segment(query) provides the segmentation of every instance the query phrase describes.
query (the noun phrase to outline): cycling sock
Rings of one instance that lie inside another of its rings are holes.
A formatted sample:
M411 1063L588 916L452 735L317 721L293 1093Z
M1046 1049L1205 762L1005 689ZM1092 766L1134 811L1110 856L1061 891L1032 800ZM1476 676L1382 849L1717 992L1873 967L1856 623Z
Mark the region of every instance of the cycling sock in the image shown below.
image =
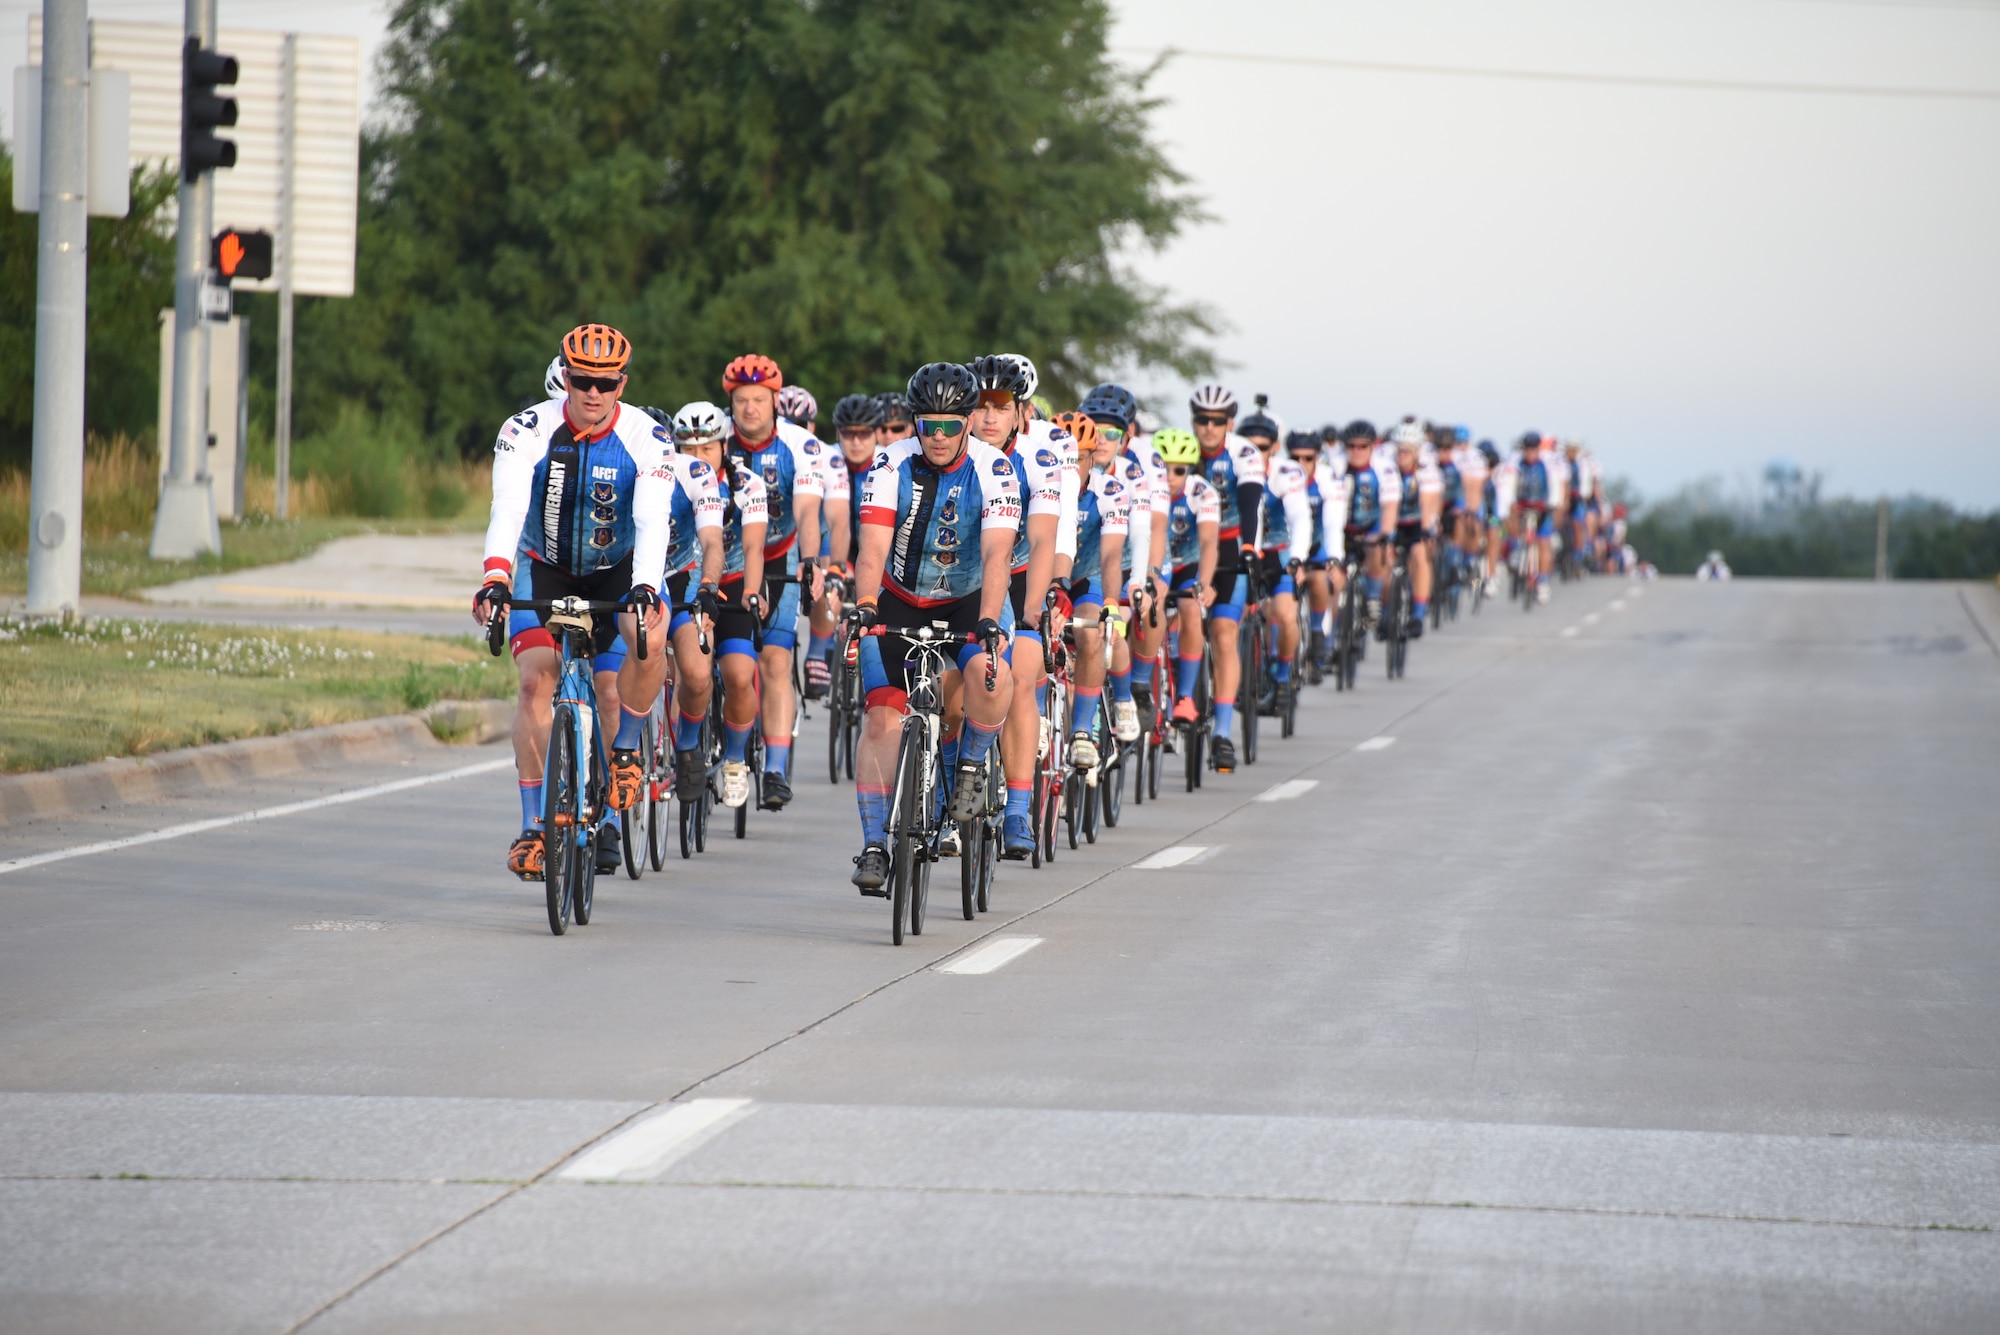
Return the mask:
M767 773L787 774L789 770L789 760L792 746L790 742L774 742L767 739L765 746L765 755L764 766Z
M809 636L808 657L816 659L825 659L830 652L833 636L814 633Z
M1101 688L1077 687L1075 694L1071 731L1089 734L1094 732L1101 695Z
M1194 694L1197 676L1202 660L1197 658L1176 658L1176 693L1183 698L1188 698Z
M1365 595L1369 600L1380 600L1382 587L1381 579L1374 577L1364 577L1362 581Z
M1272 681L1276 683L1284 683L1290 680L1292 665L1292 659L1280 658L1272 662L1270 673Z
M890 785L857 783L857 802L865 845L886 843L885 833L891 794Z
M648 712L635 713L621 703L620 708L621 719L613 744L613 750L637 750L641 744L645 723L649 716Z
M725 744L724 759L732 761L741 761L745 758L752 725L747 724L739 726L725 722Z
M1412 604L1412 612L1415 619L1420 621L1425 619L1429 605L1428 600L1414 600Z
M984 762L994 742L1000 734L1000 728L996 726L991 728L966 718L960 754L963 760L975 763Z
M1036 686L1034 694L1037 711L1044 711L1047 705L1048 691L1048 686L1045 682Z
M1028 782L1017 784L1009 780L1004 815L1009 818L1017 816L1025 818L1031 816L1032 784Z
M522 806L523 832L539 830L543 827L544 804L543 781L519 781L520 798Z
M940 758L941 768L947 772L955 770L961 750L961 733L955 733L940 743Z
M704 722L704 716L690 716L684 712L679 715L676 728L675 740L676 750L693 750L699 747L701 729Z
M1128 702L1132 700L1132 670L1128 668L1122 672L1112 672L1108 678L1112 697L1115 702Z
M1235 701L1217 698L1214 703L1215 726L1218 735L1225 736L1232 730L1235 711Z

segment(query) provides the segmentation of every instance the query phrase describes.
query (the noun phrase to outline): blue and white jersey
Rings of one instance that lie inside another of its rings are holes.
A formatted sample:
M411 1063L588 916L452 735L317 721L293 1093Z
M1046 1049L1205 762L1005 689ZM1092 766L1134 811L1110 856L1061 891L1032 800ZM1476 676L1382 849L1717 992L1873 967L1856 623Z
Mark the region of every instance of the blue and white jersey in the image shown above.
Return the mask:
M1262 453L1247 438L1232 433L1226 439L1222 448L1213 456L1204 455L1199 465L1202 474L1216 492L1220 506L1219 537L1225 540L1240 537L1243 522L1241 490L1253 486L1261 488L1265 480L1265 463Z
M1003 452L1014 469L1023 505L1023 521L1020 525L1010 567L1015 574L1027 570L1031 549L1026 519L1046 514L1058 520L1056 551L1075 557L1077 533L1075 522L1077 495L1074 482L1074 442L1068 433L1043 421L1029 424L1044 430L1020 432Z
M1216 490L1199 474L1190 472L1179 495L1170 495L1167 522L1168 565L1173 568L1197 566L1201 558L1200 525L1220 522L1220 499Z
M1266 478L1261 504L1261 529L1255 546L1262 552L1281 554L1286 562L1306 560L1311 548L1312 508L1308 493L1308 484L1303 468L1287 455L1266 459Z
M1103 544L1106 537L1125 538L1133 497L1131 491L1118 475L1120 460L1114 459L1112 467L1104 470L1093 469L1080 497L1078 508L1077 549L1072 568L1072 579L1088 579L1098 584L1102 592L1115 592L1104 587Z
M695 572L701 563L700 531L723 528L725 502L714 471L706 463L686 455L669 455L668 466L675 482L671 509L673 538L667 560L667 572L672 575Z
M578 576L605 570L631 558L634 586L661 587L671 535L671 476L665 461L673 454L670 432L636 407L621 403L606 425L594 434L579 434L567 420L564 401L552 399L508 418L495 442L492 506L484 550L485 569L512 572L515 556L524 549L536 559Z
M1546 509L1555 503L1555 478L1548 459L1544 456L1530 462L1517 451L1509 460L1513 485L1512 500L1514 505L1537 509Z
M1397 474L1403 503L1398 515L1398 528L1416 529L1424 523L1423 501L1444 495L1444 482L1439 469L1434 463L1426 461L1418 463L1411 472Z
M1387 509L1402 500L1400 477L1392 463L1385 467L1379 457L1362 470L1349 470L1341 477L1338 509L1344 531L1356 533L1380 533Z
M1435 465L1443 486L1444 504L1447 511L1456 512L1464 507L1466 498L1463 478L1458 464L1450 453L1438 457Z
M745 463L764 482L769 515L764 551L767 562L778 566L797 541L797 514L802 498L824 499L828 447L804 429L780 417L773 436L761 445L751 446L732 433L728 452Z
M921 607L944 606L977 591L985 581L980 538L989 530L1017 533L1022 525L1019 480L1014 464L999 450L972 437L955 467L941 471L929 465L916 438L908 438L883 447L864 484L859 507L859 524L891 528L892 540L884 574L884 585L905 601Z
M1139 450L1129 447L1113 459L1110 468L1124 484L1129 498L1126 538L1121 562L1128 577L1136 566L1141 574L1150 567L1154 533L1165 534L1170 508L1169 485L1164 466L1150 448Z

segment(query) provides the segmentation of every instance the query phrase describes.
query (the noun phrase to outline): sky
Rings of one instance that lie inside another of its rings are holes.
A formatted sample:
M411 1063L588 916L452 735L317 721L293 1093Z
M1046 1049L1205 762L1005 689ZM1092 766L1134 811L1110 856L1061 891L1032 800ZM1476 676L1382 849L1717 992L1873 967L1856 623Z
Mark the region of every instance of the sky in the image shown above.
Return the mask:
M1238 0L1114 0L1114 53L1137 69L1167 47L1183 50L1153 80L1155 133L1212 218L1132 266L1147 281L1214 310L1226 327L1214 344L1240 397L1263 391L1291 425L1415 412L1503 440L1528 428L1581 437L1647 497L1711 474L1745 486L1775 457L1824 473L1828 494L1924 493L1983 510L2000 502L2000 0ZM222 25L350 33L379 42L385 7L367 0L220 0ZM0 0L0 66L20 63L30 2ZM96 16L178 22L180 0L96 0ZM1137 375L1133 385L1181 416L1186 385Z

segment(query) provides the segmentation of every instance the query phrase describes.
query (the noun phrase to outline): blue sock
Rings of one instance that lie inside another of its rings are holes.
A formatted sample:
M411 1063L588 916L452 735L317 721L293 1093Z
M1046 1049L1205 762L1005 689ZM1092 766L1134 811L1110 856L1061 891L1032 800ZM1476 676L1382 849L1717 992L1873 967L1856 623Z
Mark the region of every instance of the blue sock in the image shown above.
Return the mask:
M649 716L646 712L635 713L621 703L620 710L621 718L613 745L614 750L637 750L641 743L645 724Z
M832 636L814 633L809 636L808 656L812 658L824 659L830 651L832 643Z
M704 721L704 717L691 717L682 712L677 720L675 736L675 745L678 750L693 750L699 747L701 730Z
M1381 596L1382 584L1380 578L1364 576L1363 581L1365 597L1371 600L1379 600Z
M745 757L751 729L749 725L738 726L725 723L725 760L742 761Z
M1094 733L1101 695L1098 689L1078 688L1075 697L1071 732Z
M886 824L891 798L890 788L885 785L857 784L857 801L864 843L885 843Z
M999 727L989 728L968 718L965 722L965 729L962 739L960 754L965 761L980 762L985 760L1000 732Z
M1184 698L1192 696L1195 690L1197 676L1202 659L1180 659L1176 658L1176 694Z
M1233 726L1235 711L1235 701L1226 702L1217 700L1214 705L1216 735L1225 736L1229 734Z
M522 809L523 831L542 829L544 809L544 796L543 781L537 780L532 782L520 782L519 786Z
M1422 620L1426 617L1428 606L1428 600L1414 600L1412 606L1412 612L1416 620Z
M1292 665L1291 660L1279 659L1271 665L1271 677L1274 682L1282 683L1290 680Z
M1110 674L1109 683L1112 697L1115 702L1128 702L1132 700L1132 672L1129 668L1122 672L1114 672Z
M956 769L960 752L960 743L961 733L945 739L940 743L940 755L941 769L948 773Z
M789 741L780 743L767 740L765 746L765 772L770 773L787 774L789 770L789 761L792 745Z
M1026 818L1031 815L1032 787L1027 784L1017 787L1010 783L1008 787L1004 815L1010 818L1016 816Z
M1048 689L1046 682L1036 686L1034 694L1037 712L1045 710L1047 701Z

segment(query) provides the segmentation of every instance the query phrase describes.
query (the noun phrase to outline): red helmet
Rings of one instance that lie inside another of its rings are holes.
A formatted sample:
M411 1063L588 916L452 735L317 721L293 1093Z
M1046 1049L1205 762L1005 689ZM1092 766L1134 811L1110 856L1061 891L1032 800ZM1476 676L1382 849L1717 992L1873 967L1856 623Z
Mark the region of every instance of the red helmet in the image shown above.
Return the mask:
M782 372L774 360L760 354L745 354L732 361L724 370L722 384L726 394L746 385L760 385L769 389L775 394L784 387Z
M1617 504L1614 508L1614 518L1621 519L1625 519L1627 515L1627 510L1625 504Z

